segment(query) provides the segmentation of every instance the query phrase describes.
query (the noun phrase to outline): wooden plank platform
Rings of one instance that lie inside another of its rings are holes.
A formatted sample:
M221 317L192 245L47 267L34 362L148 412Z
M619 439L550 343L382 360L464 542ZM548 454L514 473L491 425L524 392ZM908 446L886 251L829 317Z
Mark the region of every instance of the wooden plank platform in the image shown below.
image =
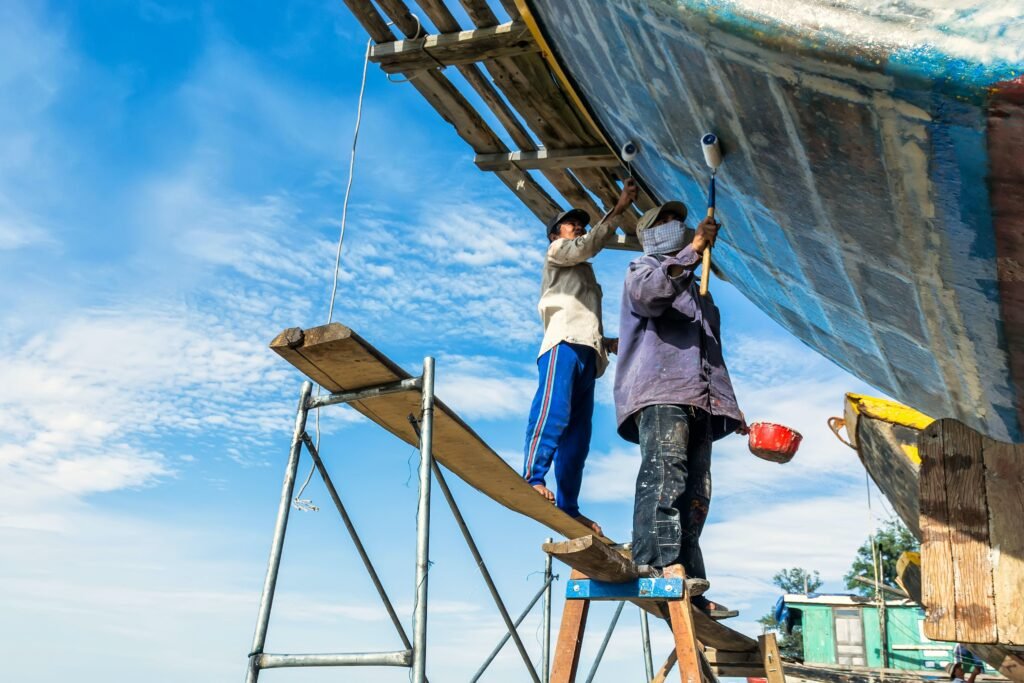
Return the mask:
M476 489L508 508L526 516L569 538L574 538L592 534L590 529L567 515L541 496L439 398L436 402L433 442L433 452L437 461ZM331 392L351 391L412 377L349 328L337 323L306 329L290 328L279 334L269 345L273 350L312 380ZM349 404L355 409L406 443L417 445L417 437L408 419L409 415L419 416L420 396L418 392L405 392L377 397Z

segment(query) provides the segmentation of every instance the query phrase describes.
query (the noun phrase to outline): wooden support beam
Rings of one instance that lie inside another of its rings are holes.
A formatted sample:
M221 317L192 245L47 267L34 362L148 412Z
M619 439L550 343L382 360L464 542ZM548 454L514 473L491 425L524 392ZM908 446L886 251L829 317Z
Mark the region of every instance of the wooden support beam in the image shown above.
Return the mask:
M697 643L696 634L692 617L689 596L684 583L683 592L683 599L669 602L668 605L679 669L681 683L702 683L701 665L697 653ZM685 575L679 565L673 565L665 568L664 573L667 578L685 579Z
M575 169L595 167L616 167L620 165L618 158L603 146L575 149L544 149L533 151L515 151L504 154L476 155L475 162L480 170L495 171L515 167L525 170L536 169L570 168Z
M479 26L492 26L498 23L498 18L489 5L488 0L461 0L461 4L473 22Z
M782 659L778 648L775 633L767 633L758 637L759 648L761 657L761 666L764 676L767 680L767 683L785 683L785 678Z
M501 153L509 150L478 113L443 74L433 71L424 71L409 81L441 116L455 128L458 135L478 153ZM541 221L547 221L561 208L529 174L517 168L495 173ZM373 5L366 0L345 0L347 6L370 33L374 41L391 43L393 36ZM379 4L400 31L410 38L416 36L421 28L402 0L380 0ZM471 65L463 65L460 69L476 69ZM494 100L500 99L494 94Z
M509 22L493 27L433 35L379 44L371 48L370 61L379 64L386 73L404 73L447 66L479 62L497 57L525 54L539 51L527 27L521 22Z
M716 676L722 677L751 678L760 678L764 677L764 669L759 666L729 665L712 665L712 670Z
M589 601L567 601L564 606L554 656L550 679L551 683L574 683L579 663L581 649L590 605ZM587 578L583 573L573 570L569 579Z
M677 656L674 647L663 664L655 674L650 683L665 683L667 677L677 662Z
M573 568L575 572L582 573L583 577L613 583L632 581L638 576L630 559L606 543L599 540L592 535L565 541L542 544L542 550Z
M920 486L922 597L926 611L925 634L935 640L1008 645L1024 645L1024 618L1018 605L1024 591L1024 465L1024 445L1006 444L991 440L956 420L944 419L930 424L918 437L921 457Z

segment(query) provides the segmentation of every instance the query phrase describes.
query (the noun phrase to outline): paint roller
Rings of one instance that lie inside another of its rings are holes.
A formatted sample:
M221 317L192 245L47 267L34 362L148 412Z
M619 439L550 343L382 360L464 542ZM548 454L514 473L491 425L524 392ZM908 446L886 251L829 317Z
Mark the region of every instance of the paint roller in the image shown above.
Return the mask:
M700 139L705 162L712 170L709 184L707 217L714 218L715 208L716 172L722 161L722 153L717 136L712 133L707 133ZM702 268L702 277L700 287L700 295L707 296L711 272L711 246L707 245L703 253Z

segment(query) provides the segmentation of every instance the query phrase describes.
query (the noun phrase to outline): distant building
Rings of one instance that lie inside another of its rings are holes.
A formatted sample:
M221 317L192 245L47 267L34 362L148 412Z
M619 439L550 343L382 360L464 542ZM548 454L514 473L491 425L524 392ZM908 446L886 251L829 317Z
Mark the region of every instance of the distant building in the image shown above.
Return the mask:
M873 599L855 595L811 594L785 594L776 606L775 617L785 632L793 632L799 625L805 663L874 668L882 666L879 608ZM933 641L925 637L923 629L924 611L918 604L909 600L895 599L885 601L886 613L888 668L941 673L947 663L954 661L965 661L965 668L976 663L981 664L954 643ZM986 666L986 673L993 673L992 669Z

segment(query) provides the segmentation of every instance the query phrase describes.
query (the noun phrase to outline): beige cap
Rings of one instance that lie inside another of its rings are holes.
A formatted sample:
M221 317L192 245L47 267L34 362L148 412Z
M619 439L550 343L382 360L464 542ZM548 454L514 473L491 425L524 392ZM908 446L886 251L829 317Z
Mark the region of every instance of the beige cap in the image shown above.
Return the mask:
M679 214L685 220L688 213L686 205L679 201L669 201L649 210L643 214L637 223L636 231L639 239L642 241L642 233L654 223L663 211L672 211Z

